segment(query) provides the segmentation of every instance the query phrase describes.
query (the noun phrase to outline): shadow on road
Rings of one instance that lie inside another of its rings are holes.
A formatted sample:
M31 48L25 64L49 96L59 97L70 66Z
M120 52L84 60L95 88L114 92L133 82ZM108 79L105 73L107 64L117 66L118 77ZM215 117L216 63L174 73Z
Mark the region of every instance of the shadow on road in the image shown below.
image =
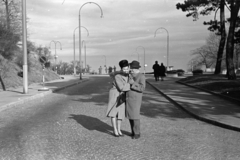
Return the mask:
M191 119L191 117L184 112L180 110L170 102L161 95L155 91L153 89L151 86L147 85L146 90L144 93L142 106L141 109L141 115L151 118L155 118L160 117L169 119L174 120L176 120L180 118L186 118Z
M71 96L72 101L83 103L91 103L97 106L107 107L109 90L111 87L111 79L108 77L98 77L91 79L87 82L85 82L81 85L72 87L67 90L62 91L57 94L65 94L69 96ZM178 108L168 101L160 94L154 90L151 86L147 85L146 89L143 96L143 100L141 110L141 115L144 116L151 118L156 118L161 117L176 120L180 118L191 118L190 116L178 109ZM86 117L90 120L95 121L100 121L91 117ZM103 128L105 128L109 129L110 128L104 127L106 125L101 124L101 120L98 124L103 126ZM80 120L83 116L85 115L80 115ZM96 129L96 125L92 125ZM83 119L82 123L85 124ZM88 127L92 127L90 126L86 126L86 128ZM102 130L98 128L97 128L97 129Z
M109 125L103 122L97 118L85 115L80 115L70 114L69 120L70 119L74 119L74 120L85 128L91 131L96 130L96 131L111 135L113 136L112 132L113 130L112 126ZM126 131L122 131L122 133L126 135L130 135L130 133Z

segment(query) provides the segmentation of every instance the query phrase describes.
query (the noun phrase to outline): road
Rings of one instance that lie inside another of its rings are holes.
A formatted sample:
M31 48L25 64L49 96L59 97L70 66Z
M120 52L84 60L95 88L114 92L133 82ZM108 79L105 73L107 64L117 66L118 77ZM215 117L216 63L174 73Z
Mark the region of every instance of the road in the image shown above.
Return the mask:
M119 138L112 136L112 129L110 121L105 115L108 99L108 91L111 85L109 77L93 77L88 81L66 89L58 93L51 94L44 98L40 98L31 102L8 109L0 113L0 159L9 160L65 160L124 159L130 160L143 159L153 160L157 159L168 160L236 160L240 159L240 136L239 132L231 131L201 122L196 120L177 108L148 85L143 98L141 113L141 138L135 141L129 137L130 131L128 120L123 121L122 129L125 136Z

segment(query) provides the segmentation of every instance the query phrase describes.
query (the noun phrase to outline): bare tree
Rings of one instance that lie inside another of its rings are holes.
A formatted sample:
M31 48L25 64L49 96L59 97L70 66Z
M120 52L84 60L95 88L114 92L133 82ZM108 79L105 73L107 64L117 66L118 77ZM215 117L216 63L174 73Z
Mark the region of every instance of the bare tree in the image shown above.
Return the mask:
M217 61L218 55L219 42L221 37L213 33L210 33L209 37L206 40L206 44L192 51L191 55L195 56L194 57L191 61L191 65L192 64L194 60L195 64L195 66L200 66L205 65L207 69L208 68L211 68L209 67L215 66Z
M0 57L0 82L2 86L2 88L5 92L6 91L5 82L4 84L4 79L7 78L7 74L9 70L9 66L7 60L5 59L1 56Z

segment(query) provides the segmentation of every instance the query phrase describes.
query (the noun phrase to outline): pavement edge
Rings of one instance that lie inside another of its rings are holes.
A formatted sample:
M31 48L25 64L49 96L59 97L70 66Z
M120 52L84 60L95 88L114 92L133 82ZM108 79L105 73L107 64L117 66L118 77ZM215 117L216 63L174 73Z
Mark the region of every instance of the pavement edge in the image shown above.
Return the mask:
M90 79L83 79L83 80L76 82L73 83L65 86L54 89L49 89L51 90L40 93L34 95L20 100L15 102L12 102L2 106L0 106L0 112L11 107L16 106L22 104L23 104L32 100L43 97L52 93L56 93L64 89L71 87L75 85L77 85L84 82L88 81Z
M210 119L202 117L192 112L191 112L181 105L175 101L165 94L152 84L148 81L145 81L151 86L158 92L163 96L177 107L185 112L196 119L213 125L223 128L231 130L240 132L240 128L230 125L223 123Z

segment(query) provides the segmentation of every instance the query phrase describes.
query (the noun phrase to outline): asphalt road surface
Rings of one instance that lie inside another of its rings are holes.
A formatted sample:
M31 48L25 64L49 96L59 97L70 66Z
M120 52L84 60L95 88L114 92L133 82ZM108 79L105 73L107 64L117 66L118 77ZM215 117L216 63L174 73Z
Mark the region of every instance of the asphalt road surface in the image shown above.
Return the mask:
M111 86L109 77L93 77L88 81L66 89L58 93L51 94L46 97L37 99L26 104L10 108L0 113L0 160L85 160L104 159L109 160L118 159L135 160L140 159L153 160L157 159L168 160L240 160L240 133L210 125L196 120L177 108L148 85L143 98L141 113L141 138L136 140L131 139L130 134L129 122L126 118L121 128L125 136L119 138L112 136L112 129L110 119L105 116L108 99L108 91Z

